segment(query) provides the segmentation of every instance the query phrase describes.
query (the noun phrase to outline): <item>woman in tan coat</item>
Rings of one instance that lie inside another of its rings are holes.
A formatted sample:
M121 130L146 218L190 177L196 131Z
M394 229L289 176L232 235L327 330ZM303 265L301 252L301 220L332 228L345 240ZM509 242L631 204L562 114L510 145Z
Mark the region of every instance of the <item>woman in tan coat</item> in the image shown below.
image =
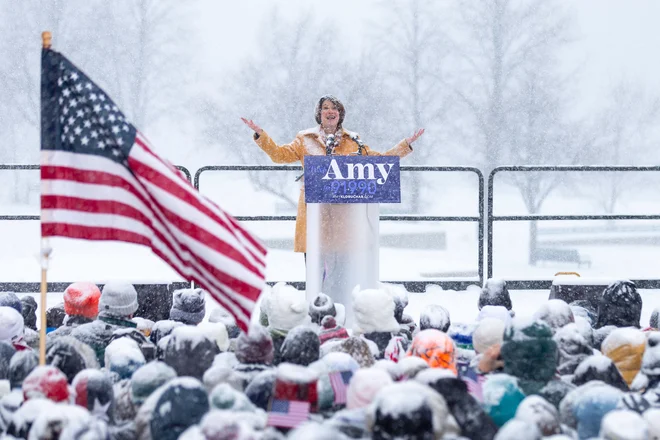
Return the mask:
M290 163L299 161L304 165L304 155L325 155L328 136L333 135L334 139L332 154L341 155L357 154L359 147L357 134L343 129L342 125L345 114L345 109L342 103L335 97L331 95L324 95L317 103L315 114L316 122L320 125L299 132L294 140L290 144L279 145L262 129L251 120L241 118L254 132L254 139L258 146L267 153L274 163ZM302 186L299 199L295 231L294 252L306 252L306 207L304 189ZM395 155L403 158L412 151L411 144L424 133L424 129L420 129L410 137L402 140L391 149L383 153L376 152L365 145L362 148L362 155Z

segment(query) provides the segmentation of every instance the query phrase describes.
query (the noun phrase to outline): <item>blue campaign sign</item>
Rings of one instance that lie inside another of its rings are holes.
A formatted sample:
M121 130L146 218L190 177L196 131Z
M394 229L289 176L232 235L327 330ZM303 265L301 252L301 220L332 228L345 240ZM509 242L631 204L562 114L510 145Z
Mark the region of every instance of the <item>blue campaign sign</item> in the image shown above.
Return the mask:
M401 203L399 156L315 156L311 155L304 158L304 169L305 199L306 203Z

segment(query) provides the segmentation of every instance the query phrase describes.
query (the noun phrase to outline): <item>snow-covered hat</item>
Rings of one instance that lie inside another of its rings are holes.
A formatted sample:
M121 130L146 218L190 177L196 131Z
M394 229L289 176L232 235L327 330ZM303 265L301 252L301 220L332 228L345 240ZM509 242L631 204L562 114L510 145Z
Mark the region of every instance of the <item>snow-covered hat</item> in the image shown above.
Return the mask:
M478 324L472 335L473 347L477 353L484 353L488 348L497 344L502 344L505 327L505 323L501 320L496 318L484 318L478 322Z
M384 387L393 383L391 376L384 369L370 368L363 368L354 372L348 387L346 399L347 409L353 409L365 407L371 403L378 392Z
M113 282L104 285L101 296L99 300L99 314L105 314L122 317L132 315L138 309L137 293L133 285L129 283Z
M137 405L141 405L158 387L177 377L176 371L165 363L160 361L152 361L138 368L134 373L131 379L130 397L132 402Z
M501 279L491 278L486 280L478 301L478 307L480 311L485 305L494 305L503 306L508 310L512 310L512 304L508 289L505 281Z
M606 440L631 439L640 440L649 438L649 433L646 422L639 413L628 410L620 410L609 411L602 420L599 436Z
M646 338L645 333L640 330L635 328L628 327L626 328L617 328L610 333L601 344L601 350L604 355L611 359L625 380L628 385L631 385L634 378L642 367L642 360L646 345Z
M353 307L356 320L356 331L360 333L385 332L395 332L399 331L399 324L395 318L394 314L395 310L395 302L391 293L383 289L368 289L360 290L358 285L353 291Z
M215 341L221 351L227 351L230 343L226 326L220 322L200 322L197 327L201 329L210 340Z
M512 319L510 312L503 306L499 306L487 305L482 307L478 314L477 321L480 321L486 318L493 318L500 319L507 326L511 323Z
M205 313L205 294L203 289L198 288L196 289L180 289L173 292L173 303L170 312L170 319L176 321L191 325L196 325L203 321Z
M551 329L555 332L560 328L575 321L572 309L570 307L566 302L560 299L550 299L541 305L537 311L533 314L533 319L542 321L549 325Z
M22 304L20 300L14 292L0 292L0 307L10 307L16 309L20 313L22 313Z
M11 307L3 306L0 309L0 341L6 341L11 343L20 340L24 334L24 324L23 317L20 312Z
M106 347L105 354L105 367L110 371L118 374L121 379L130 379L135 371L142 366L146 364L145 358L139 347L137 342L128 337L121 337L113 341Z
M48 365L36 367L23 381L22 387L25 400L36 398L45 398L57 402L66 402L69 398L69 391L67 377L58 368Z
M290 285L281 282L273 286L271 294L267 299L266 309L270 328L288 331L294 327L303 323L308 316L308 305L305 296L305 292L301 291Z
M447 332L451 324L450 315L448 310L440 305L436 304L429 304L420 312L420 330L423 330L431 328L446 332Z
M72 316L82 316L93 319L98 315L99 303L101 292L95 284L88 282L77 282L70 285L65 289L63 297L64 303L64 309L67 315Z

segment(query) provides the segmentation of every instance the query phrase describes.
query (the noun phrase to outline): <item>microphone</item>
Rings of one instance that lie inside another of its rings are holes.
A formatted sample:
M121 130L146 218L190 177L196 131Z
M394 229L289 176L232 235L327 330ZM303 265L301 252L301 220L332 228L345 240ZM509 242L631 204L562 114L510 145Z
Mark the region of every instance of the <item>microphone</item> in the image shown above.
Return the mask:
M333 134L329 134L326 138L325 144L326 150L326 155L332 155L335 147L335 135Z
M363 155L362 149L363 151L364 146L363 142L360 140L358 135L357 134L353 134L351 137L352 140L357 143L358 147L358 151L357 155Z

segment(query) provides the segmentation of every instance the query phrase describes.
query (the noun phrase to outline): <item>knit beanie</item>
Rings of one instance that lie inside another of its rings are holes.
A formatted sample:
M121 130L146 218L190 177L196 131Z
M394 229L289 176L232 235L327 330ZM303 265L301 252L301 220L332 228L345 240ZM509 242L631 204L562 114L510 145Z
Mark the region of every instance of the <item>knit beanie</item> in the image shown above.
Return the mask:
M332 299L327 295L320 293L309 305L309 314L313 323L320 325L325 316L336 316L336 311L334 303Z
M491 278L486 280L478 301L478 307L480 311L486 305L503 306L508 310L512 310L512 304L509 292L505 280Z
M440 305L436 304L429 304L420 312L420 330L423 330L431 328L446 332L447 332L451 324L449 311Z
M0 309L0 341L4 341L12 343L20 340L24 334L24 322L21 313L14 308L5 306L1 306Z
M37 331L36 324L37 316L36 318L37 303L35 299L30 295L25 295L20 299L22 306L22 315L24 319L24 327Z
M269 328L287 331L298 325L302 324L309 315L309 307L305 297L305 292L301 291L290 285L281 282L272 287L271 294L264 300L267 301L266 307L269 323Z
M448 369L456 373L455 350L454 344L451 338L445 333L439 330L433 329L421 330L414 338L408 351L408 356L414 356L419 357L426 361L431 368L443 368Z
M66 316L63 303L59 303L47 309L46 315L47 327L47 333L57 328L61 327Z
M486 318L494 318L499 319L504 322L505 326L509 325L512 319L511 314L507 308L503 306L487 305L482 307L478 314L477 321L480 321Z
M267 365L272 363L274 355L273 350L273 341L268 331L263 327L259 325L252 325L247 333L241 333L236 342L236 348L235 352L237 360L241 363L246 364L263 364Z
M70 285L65 289L63 297L64 303L64 309L67 315L72 316L82 316L87 318L94 319L98 315L101 292L95 284L88 282L77 282Z
M347 339L349 336L347 330L343 327L337 325L335 317L327 315L322 320L321 324L322 328L319 334L319 338L321 345L325 342L330 340Z
M24 380L22 386L25 401L35 398L45 398L57 402L66 402L69 397L69 393L67 377L57 368L49 365L36 367Z
M136 370L131 378L130 393L131 401L138 406L142 404L157 388L173 379L177 377L176 371L165 363L160 361L152 361L142 366Z
M518 378L520 386L526 394L532 394L538 392L555 375L558 357L558 350L556 342L552 339L553 335L550 327L542 321L529 321L518 319L505 330L503 343L501 349L501 356L504 363L504 372Z
M501 427L508 421L515 417L516 412L519 405L524 399L525 395L520 388L515 377L505 374L492 374L487 376L483 386L483 403L484 409L496 424Z
M502 320L495 318L485 318L478 322L478 324L472 335L473 347L477 353L484 353L490 347L496 345L501 345L503 341L503 336L505 328L505 324Z
M22 304L20 300L14 292L0 292L0 307L9 307L13 308L20 313L22 313Z
M641 368L642 364L642 358L644 354L646 343L645 333L635 328L619 328L611 332L605 339L601 345L601 350L604 355L611 359L629 386Z
M196 326L201 329L206 336L217 344L220 351L224 352L229 349L230 343L228 333L225 324L218 322L201 322Z
M642 308L642 299L633 282L625 280L626 281L616 281L605 288L598 304L598 315L596 324L594 327L598 329L605 326L613 325L619 327L640 327L640 320Z
M348 409L353 409L366 407L371 403L378 392L384 387L393 383L389 373L381 369L371 368L364 368L355 371L347 389L346 404Z
M199 324L203 320L205 313L205 294L203 289L198 288L194 289L180 289L173 292L173 303L170 312L170 319L176 321L183 322L184 324L195 325Z
M99 315L105 314L113 316L123 317L127 317L133 314L138 309L137 293L133 285L128 283L116 282L104 284L99 301Z

